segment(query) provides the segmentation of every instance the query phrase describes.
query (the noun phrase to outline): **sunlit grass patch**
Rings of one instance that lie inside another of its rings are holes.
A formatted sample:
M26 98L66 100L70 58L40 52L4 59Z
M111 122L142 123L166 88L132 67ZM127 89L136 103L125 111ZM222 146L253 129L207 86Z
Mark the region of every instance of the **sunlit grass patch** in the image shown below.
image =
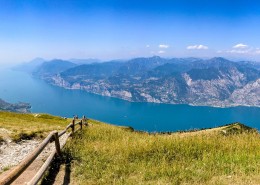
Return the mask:
M73 179L76 179L78 184L192 184L216 184L220 184L240 182L253 175L258 180L260 169L260 149L259 134L255 130L245 129L234 134L223 135L220 128L213 131L205 131L198 134L178 134L166 135L143 133L133 132L130 130L102 123L91 122L93 125L76 134L74 138L66 146L65 151L73 156L74 162L72 170ZM241 126L233 124L236 128ZM230 181L231 177L236 177ZM232 128L232 125L227 128Z
M2 128L6 129L11 132L10 137L15 141L19 141L22 139L29 139L37 137L42 138L47 136L50 131L57 130L63 130L68 124L71 120L67 120L57 116L54 116L46 114L22 114L18 113L2 112L0 110L0 128Z

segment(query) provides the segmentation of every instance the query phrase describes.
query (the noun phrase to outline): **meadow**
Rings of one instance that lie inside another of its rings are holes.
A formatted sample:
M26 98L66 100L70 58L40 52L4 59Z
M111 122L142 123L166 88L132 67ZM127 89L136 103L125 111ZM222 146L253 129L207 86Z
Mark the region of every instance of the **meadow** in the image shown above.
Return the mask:
M168 133L151 133L136 131L129 127L124 127L108 124L93 120L89 120L89 126L85 127L80 131L75 133L65 146L63 150L64 156L69 157L70 174L71 184L77 184L81 185L86 184L258 184L260 181L260 139L258 131L239 123L232 124L216 128L195 131ZM13 141L18 142L23 139L42 139L47 136L50 131L55 130L63 130L71 120L46 114L20 114L4 112L0 112L0 142L5 142L6 136L2 131L8 131L8 135Z
M11 138L13 141L17 142L21 141L23 139L30 139L37 138L41 139L47 136L51 131L56 130L62 130L70 123L71 119L64 119L60 117L47 114L24 114L18 113L4 112L0 111L0 130L2 127L2 132L0 132L0 141L4 139L4 137L6 137Z
M102 123L95 121L90 121L90 126L74 136L74 139L67 144L65 150L72 158L72 179L76 179L76 184L257 184L260 180L260 150L259 133L255 130L240 124L234 124L218 128L194 132L165 134L161 134L140 132L135 132L125 127L119 127Z

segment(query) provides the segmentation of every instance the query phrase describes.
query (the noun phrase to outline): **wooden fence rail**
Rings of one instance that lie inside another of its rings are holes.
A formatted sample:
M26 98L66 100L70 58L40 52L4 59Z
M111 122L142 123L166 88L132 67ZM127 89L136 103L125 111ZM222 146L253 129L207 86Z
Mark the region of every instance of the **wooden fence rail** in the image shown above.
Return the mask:
M84 115L83 119L76 123L75 124L76 120L74 118L73 120L64 130L58 133L57 131L52 131L33 152L28 155L24 160L10 172L7 176L0 180L0 185L8 185L10 184L22 174L26 169L39 155L43 150L49 143L54 141L56 150L53 150L45 162L34 177L32 178L30 182L27 183L27 185L36 185L40 180L49 166L56 153L57 153L57 155L61 156L61 150L64 146L65 145L67 140L71 135L72 134L77 131L82 129L83 123L87 123ZM60 137L66 133L66 131L70 129L71 128L72 130L66 137L64 142L60 145L59 137ZM75 126L77 125L81 126L75 131Z

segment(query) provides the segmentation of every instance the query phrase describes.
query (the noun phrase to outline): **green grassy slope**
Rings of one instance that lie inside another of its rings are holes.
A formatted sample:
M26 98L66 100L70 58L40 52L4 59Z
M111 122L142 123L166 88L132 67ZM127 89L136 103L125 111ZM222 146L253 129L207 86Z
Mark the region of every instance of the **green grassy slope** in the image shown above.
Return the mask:
M71 140L69 140L65 147L64 152L72 157L71 172L70 180L76 184L183 184L258 184L260 180L260 138L258 132L250 128L240 124L234 124L212 129L193 132L165 134L151 134L140 132L136 132L126 127L119 127L91 120L90 121L91 125L76 133ZM63 130L71 120L66 120L59 117L43 114L23 114L0 112L0 140L5 139L6 135L2 135L4 131L8 131L8 136L17 141L20 139L27 139L47 136L51 130Z
M50 131L57 130L63 130L68 125L71 120L66 120L62 118L59 117L46 114L23 114L19 113L3 112L0 111L0 128L4 129L8 131L8 137L15 141L19 141L21 139L28 139L38 137L42 137L40 138L46 137L49 133ZM0 140L4 138L3 137L0 131Z
M178 133L169 135L165 135L131 132L133 131L94 121L90 121L93 125L86 128L80 133L76 134L74 138L66 146L66 152L70 154L73 158L72 173L72 179L76 180L76 184L243 184L247 183L257 184L260 180L260 142L258 132L242 125L238 124L230 125L214 129L188 133Z

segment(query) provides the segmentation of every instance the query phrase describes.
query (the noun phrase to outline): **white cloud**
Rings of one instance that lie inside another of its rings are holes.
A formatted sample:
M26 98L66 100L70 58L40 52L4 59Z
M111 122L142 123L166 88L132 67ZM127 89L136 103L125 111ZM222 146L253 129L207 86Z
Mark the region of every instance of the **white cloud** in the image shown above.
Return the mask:
M157 47L162 48L166 49L169 48L169 45L163 44L161 44Z
M161 50L157 52L160 54L162 54L166 52L162 50Z
M194 49L199 50L207 50L208 48L208 46L200 45L190 45L192 46L187 46L187 49L190 50L196 50Z
M149 48L151 46L147 44L146 47L147 48Z
M238 44L234 46L229 50L216 51L218 52L216 53L223 53L230 54L236 56L249 56L260 55L260 48L256 47L255 49L255 47L251 47L247 45L243 44Z
M235 49L227 51L227 53L231 53L242 54L246 54L250 52L250 50L233 50Z
M244 49L249 47L249 46L245 44L240 43L232 47L235 49Z

